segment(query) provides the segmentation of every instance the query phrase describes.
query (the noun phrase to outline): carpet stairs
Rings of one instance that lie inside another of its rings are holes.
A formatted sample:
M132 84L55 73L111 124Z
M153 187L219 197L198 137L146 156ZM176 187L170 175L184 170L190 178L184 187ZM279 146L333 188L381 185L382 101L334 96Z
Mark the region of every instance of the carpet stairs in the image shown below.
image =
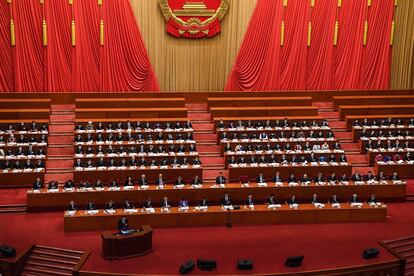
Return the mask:
M51 110L49 131L48 150L46 165L45 181L46 183L52 180L56 180L60 185L69 179L73 179L73 156L74 152L73 143L73 131L75 127L75 105L52 105Z
M24 276L53 275L68 276L73 274L72 270L76 267L82 262L88 254L84 252L65 249L51 247L41 246L35 246L32 250L23 268L21 275Z
M383 241L386 245L402 256L406 261L405 272L404 276L409 276L414 275L414 236L408 236L410 237L405 237L400 239L385 241Z
M214 183L215 179L219 172L223 172L226 177L229 171L225 170L224 159L221 155L220 150L220 146L217 145L217 135L215 132L214 125L211 119L211 115L208 108L207 104L203 105L197 104L187 104L188 114L188 118L192 123L194 131L194 139L196 140L197 148L203 168L203 179L204 183L209 184Z
M0 205L0 215L3 214L22 214L26 213L27 209L27 204L10 204L6 205Z

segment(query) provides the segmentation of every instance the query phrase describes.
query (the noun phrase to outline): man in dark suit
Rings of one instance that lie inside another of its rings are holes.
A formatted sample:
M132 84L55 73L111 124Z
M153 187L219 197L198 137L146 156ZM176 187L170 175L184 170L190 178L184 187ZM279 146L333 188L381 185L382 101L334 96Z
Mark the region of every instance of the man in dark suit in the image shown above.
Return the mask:
M373 196L372 194L367 202L371 204L376 204L377 202L376 196L373 194Z
M272 181L276 183L277 182L283 182L283 181L281 177L279 172L276 172L275 176L273 177Z
M216 177L216 184L220 185L225 184L226 184L226 179L221 171L219 174L220 175Z
M69 205L68 206L67 211L77 211L78 209L74 202L75 201L70 201Z
M268 205L272 205L277 204L277 202L275 196L272 194L271 193L269 197L266 201L267 206Z
M163 179L163 175L160 173L158 176L158 177L155 182L157 186L164 186L166 183L167 182Z
M132 202L131 203L128 199L124 201L123 208L126 209L134 209L134 206Z
M148 198L145 202L144 200L143 207L144 209L151 208L153 208L151 198Z
M359 203L360 202L358 198L357 194L354 193L351 198L350 201L350 203Z
M232 204L231 199L228 193L225 193L223 198L221 202L221 205L224 206L231 206Z
M96 210L96 208L92 201L90 199L87 204L86 209L87 211L91 211Z
M313 194L311 202L313 204L317 204L321 203L316 194Z
M259 175L256 180L258 184L259 183L265 183L266 181L264 176L262 172L260 172Z
M362 181L362 177L358 169L355 173L355 174L352 175L352 180L355 181Z
M113 202L111 198L105 205L105 210L114 210L116 209L115 206L114 202Z
M192 185L200 185L202 184L202 180L200 179L198 175L196 175L192 181Z
M164 196L162 201L161 203L161 207L164 208L169 208L171 207L168 201L168 197Z
M299 204L299 203L296 199L295 195L292 195L288 200L288 204L291 205L295 204Z
M147 178L146 180L146 175L144 174L142 174L140 179L139 180L139 184L140 186L144 186L148 185Z
M254 201L252 196L253 195L249 194L247 200L246 201L246 205L250 206L253 205L254 205Z
M44 187L43 182L39 179L41 178L36 178L36 180L33 184L33 190L39 190L43 188Z
M339 199L338 199L336 194L332 195L332 196L330 200L330 203L333 204L338 204L339 203Z
M125 216L121 218L118 222L118 227L119 233L128 233L130 231L129 224L129 223L126 217Z
M206 197L203 197L201 201L197 204L199 207L208 207L209 205L209 203Z
M124 185L124 187L134 187L134 182L131 176L128 176L128 177L125 182Z

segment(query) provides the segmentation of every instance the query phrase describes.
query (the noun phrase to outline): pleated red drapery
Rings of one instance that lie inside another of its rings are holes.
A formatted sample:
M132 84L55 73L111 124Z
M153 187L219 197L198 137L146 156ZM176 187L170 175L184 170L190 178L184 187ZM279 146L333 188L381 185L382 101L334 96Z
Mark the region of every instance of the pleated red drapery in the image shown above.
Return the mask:
M234 91L286 90L373 89L381 89L388 88L390 80L391 48L390 43L391 25L393 14L393 0L375 0L368 6L369 1L353 0L341 1L342 5L338 7L338 1L326 0L305 1L299 0L276 0L272 1L264 0L258 0L258 2L234 65L226 84L225 90ZM338 20L338 28L336 45L334 45L335 24ZM365 22L368 22L366 37L366 44L364 45ZM279 35L284 24L284 36Z
M0 1L0 43L0 91L13 91L34 92L49 91L53 92L68 91L158 91L159 87L143 42L129 1L119 0L103 1L102 7L97 0L90 0L74 1L70 5L68 0L60 0L46 1L42 4L40 0L13 0L11 4L4 1ZM16 45L11 47L10 20L14 18ZM101 45L100 28L101 19L104 24L104 29L103 45ZM9 9L13 11L12 16Z
M11 17L10 8L6 1L0 1L0 56L0 91L7 91L9 92L14 90L13 58L12 53L11 41L10 32L10 23Z

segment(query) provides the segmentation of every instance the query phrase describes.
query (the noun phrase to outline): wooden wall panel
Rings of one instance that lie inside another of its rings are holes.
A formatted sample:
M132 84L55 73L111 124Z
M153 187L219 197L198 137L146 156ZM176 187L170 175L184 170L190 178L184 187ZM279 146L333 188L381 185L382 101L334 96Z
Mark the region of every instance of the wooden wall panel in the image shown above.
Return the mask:
M245 31L255 7L257 0L231 0L231 6L229 10L221 23L222 29L221 34L209 39L190 39L176 38L172 37L166 33L166 22L160 11L157 0L130 0L153 66L157 76L161 91L222 91L237 54L244 35Z
M396 9L395 10L395 33L392 57L391 78L391 89L414 89L414 0L398 0Z

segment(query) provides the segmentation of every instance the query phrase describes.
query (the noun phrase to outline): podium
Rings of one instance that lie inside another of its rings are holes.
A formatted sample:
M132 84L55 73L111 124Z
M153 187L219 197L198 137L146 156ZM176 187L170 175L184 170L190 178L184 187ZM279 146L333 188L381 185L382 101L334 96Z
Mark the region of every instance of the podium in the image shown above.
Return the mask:
M152 251L152 237L153 229L148 225L143 225L141 231L130 234L123 235L115 234L111 231L101 232L102 242L103 257L110 260L117 259L121 259L145 255Z

